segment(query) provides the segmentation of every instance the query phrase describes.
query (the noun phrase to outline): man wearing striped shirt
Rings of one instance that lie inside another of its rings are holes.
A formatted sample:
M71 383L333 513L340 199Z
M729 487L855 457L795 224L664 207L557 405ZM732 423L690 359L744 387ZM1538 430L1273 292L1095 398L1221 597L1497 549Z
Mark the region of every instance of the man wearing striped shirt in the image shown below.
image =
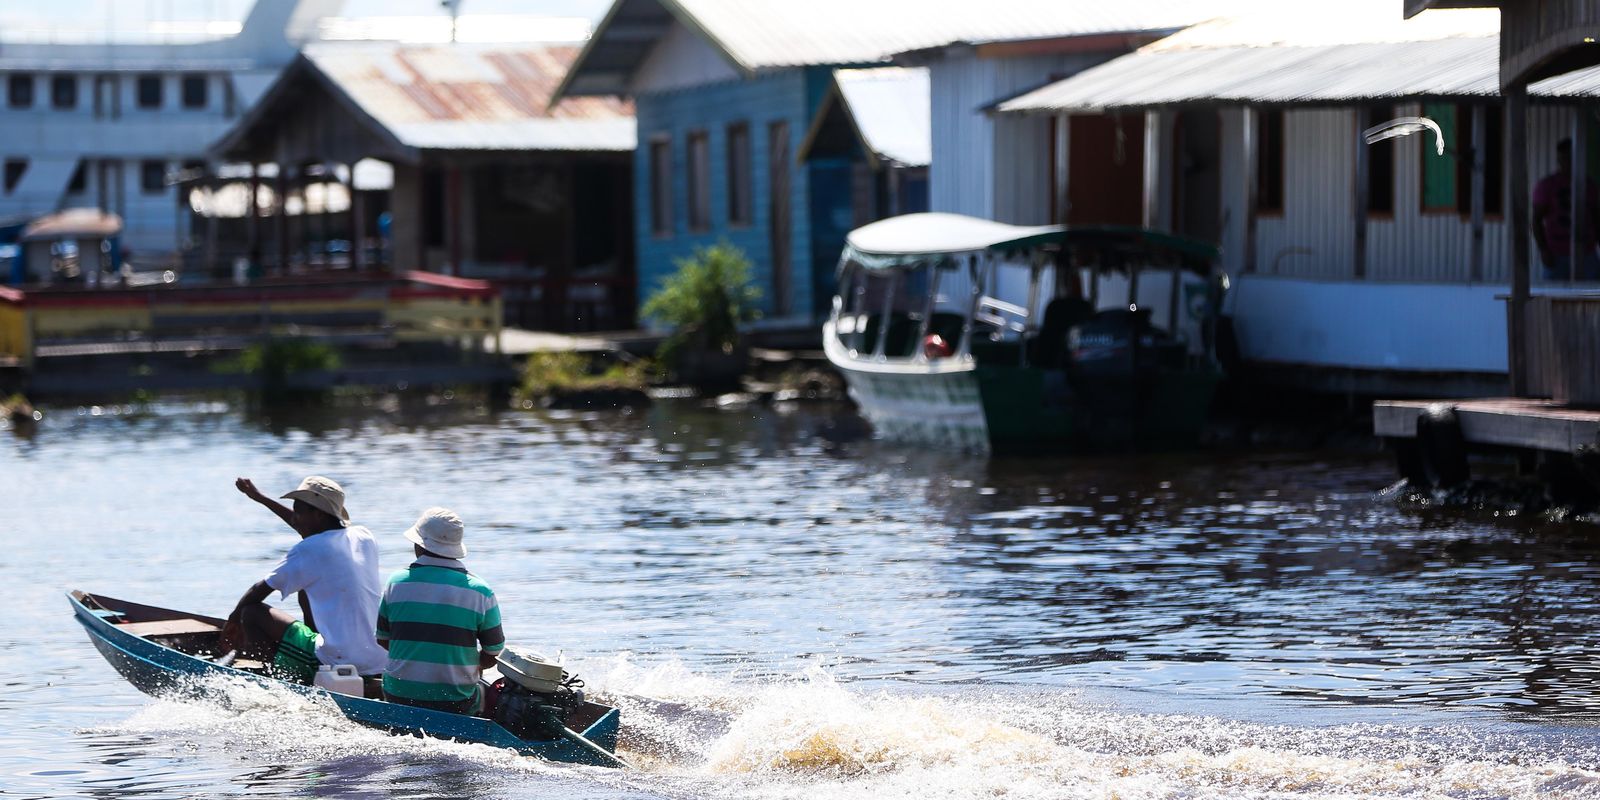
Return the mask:
M392 702L456 713L473 714L481 707L480 671L494 665L504 645L499 608L492 588L462 565L464 524L453 511L437 507L428 509L404 535L413 543L417 560L391 578L384 591L378 612L376 638L389 654L383 685L385 697Z

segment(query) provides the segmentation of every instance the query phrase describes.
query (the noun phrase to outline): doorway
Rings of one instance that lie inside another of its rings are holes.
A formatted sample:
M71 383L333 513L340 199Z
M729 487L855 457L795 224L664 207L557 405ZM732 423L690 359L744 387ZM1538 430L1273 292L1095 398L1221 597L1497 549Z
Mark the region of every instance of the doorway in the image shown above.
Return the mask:
M1215 109L1183 110L1176 119L1173 151L1174 177L1173 208L1174 232L1209 243L1219 243L1221 238L1221 150L1220 117Z

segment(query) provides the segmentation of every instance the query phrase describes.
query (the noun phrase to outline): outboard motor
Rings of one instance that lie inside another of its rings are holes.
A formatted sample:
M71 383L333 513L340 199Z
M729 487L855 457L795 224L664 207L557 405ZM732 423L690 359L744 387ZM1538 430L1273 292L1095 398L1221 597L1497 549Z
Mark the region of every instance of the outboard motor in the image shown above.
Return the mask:
M583 681L537 653L516 651L508 648L497 658L502 677L493 684L491 693L498 695L491 718L516 736L527 740L540 741L559 739L568 716L584 704Z

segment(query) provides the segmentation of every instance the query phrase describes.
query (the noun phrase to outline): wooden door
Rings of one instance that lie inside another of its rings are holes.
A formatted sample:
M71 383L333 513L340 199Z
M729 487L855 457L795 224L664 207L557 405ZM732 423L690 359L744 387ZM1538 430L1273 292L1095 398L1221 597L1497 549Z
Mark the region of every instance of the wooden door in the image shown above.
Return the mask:
M1144 120L1141 114L1117 115L1078 115L1070 118L1068 141L1068 207L1065 221L1070 225L1115 224L1139 226L1143 220L1143 176Z

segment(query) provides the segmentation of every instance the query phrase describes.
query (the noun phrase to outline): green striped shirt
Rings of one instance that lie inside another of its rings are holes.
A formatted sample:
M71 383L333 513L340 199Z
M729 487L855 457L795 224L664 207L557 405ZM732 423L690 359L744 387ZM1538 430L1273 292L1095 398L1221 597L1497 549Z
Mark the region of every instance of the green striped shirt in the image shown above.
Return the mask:
M493 591L480 579L468 572L459 560L424 556L389 579L379 606L376 633L377 640L388 643L389 658L383 682L385 694L414 700L433 701L467 700L473 696L479 676L479 649L496 655L505 647L499 608Z

